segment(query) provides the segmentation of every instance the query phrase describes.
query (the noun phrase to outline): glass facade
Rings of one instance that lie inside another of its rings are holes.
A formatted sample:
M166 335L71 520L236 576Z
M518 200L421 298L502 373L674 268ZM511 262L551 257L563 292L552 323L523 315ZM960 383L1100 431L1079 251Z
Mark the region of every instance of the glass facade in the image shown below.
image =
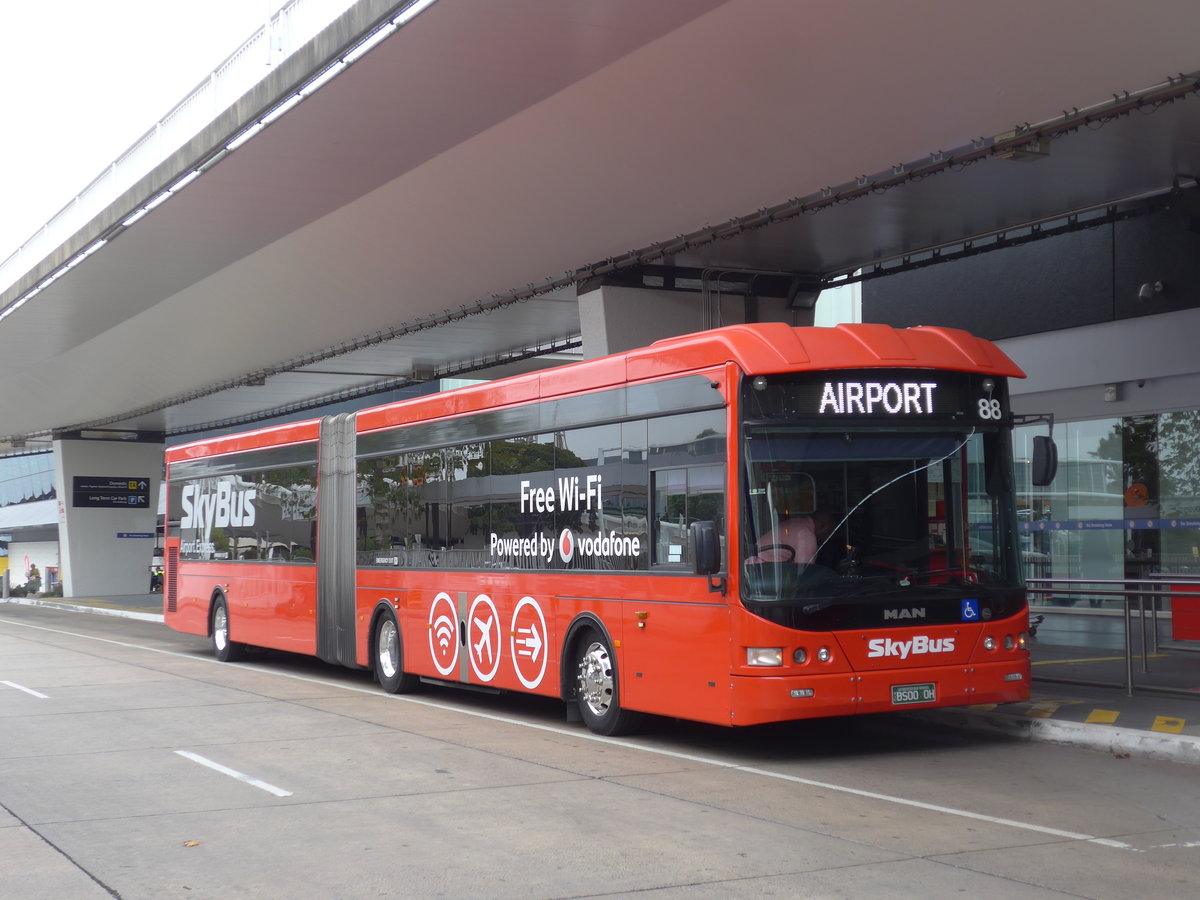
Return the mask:
M1196 410L1056 424L1055 437L1059 452L1059 470L1053 486L1032 487L1029 474L1033 435L1046 433L1044 424L1019 428L1014 433L1022 555L1028 577L1112 580L1147 578L1161 574L1200 574L1200 458L1195 449L1200 443L1200 412ZM1084 595L1032 596L1033 604L1121 609L1120 598Z

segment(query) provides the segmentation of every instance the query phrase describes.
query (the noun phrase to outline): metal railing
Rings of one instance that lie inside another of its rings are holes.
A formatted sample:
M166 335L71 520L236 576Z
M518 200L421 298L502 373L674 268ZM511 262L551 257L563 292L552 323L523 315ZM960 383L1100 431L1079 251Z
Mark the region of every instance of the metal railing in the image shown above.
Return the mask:
M1126 696L1133 696L1134 621L1135 608L1141 654L1142 673L1149 673L1149 654L1158 652L1160 648L1200 653L1200 646L1191 646L1175 643L1160 643L1158 637L1158 616L1162 598L1169 598L1178 592L1174 586L1182 584L1200 584L1200 575L1156 573L1149 578L1140 579L1032 578L1027 579L1027 588L1030 594L1092 598L1099 597L1121 599L1123 608L1124 625L1125 685ZM1055 681L1069 684L1110 686L1103 682L1055 677ZM1182 693L1193 696L1195 692L1155 686L1148 689L1169 693Z

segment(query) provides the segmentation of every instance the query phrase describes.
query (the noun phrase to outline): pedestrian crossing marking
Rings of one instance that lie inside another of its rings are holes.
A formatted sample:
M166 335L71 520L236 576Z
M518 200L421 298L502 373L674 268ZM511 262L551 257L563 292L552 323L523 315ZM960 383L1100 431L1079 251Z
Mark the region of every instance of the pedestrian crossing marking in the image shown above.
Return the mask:
M1177 734L1181 733L1187 721L1181 718L1162 716L1156 716L1151 727L1151 731Z
M1085 720L1086 723L1097 724L1106 724L1110 725L1115 723L1120 715L1119 711L1100 709L1094 709Z

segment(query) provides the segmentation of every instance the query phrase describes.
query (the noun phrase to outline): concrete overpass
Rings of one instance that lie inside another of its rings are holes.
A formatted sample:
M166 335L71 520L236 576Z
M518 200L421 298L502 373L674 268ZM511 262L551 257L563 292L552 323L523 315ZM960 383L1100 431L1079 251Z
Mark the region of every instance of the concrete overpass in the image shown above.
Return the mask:
M0 271L0 443L103 434L152 439L141 454L62 440L56 480L68 592L128 593L116 580L70 585L71 573L141 569L143 550L111 537L148 534L67 499L83 476L158 476L160 436L182 435L458 373L486 377L759 314L803 319L815 290L862 270L867 277L1118 218L1145 204L1169 205L1198 220L1196 177L1200 172L1199 7L1191 0L1017 0L1001 6L924 0L895 4L778 0L438 0L416 14L412 0L360 0L158 165L41 251L8 260Z
M988 5L929 0L889 4L772 0L438 1L400 27L389 27L408 3L361 0L174 154L19 275L0 297L0 438L24 439L95 427L178 433L283 408L573 347L581 332L576 284L640 265L761 270L798 276L791 289L873 264L1071 214L1100 215L1133 198L1191 188L1200 169L1200 100L1195 98L1200 8L1191 0L1014 2ZM390 33L363 54L354 50L382 24ZM341 71L314 89L331 65Z

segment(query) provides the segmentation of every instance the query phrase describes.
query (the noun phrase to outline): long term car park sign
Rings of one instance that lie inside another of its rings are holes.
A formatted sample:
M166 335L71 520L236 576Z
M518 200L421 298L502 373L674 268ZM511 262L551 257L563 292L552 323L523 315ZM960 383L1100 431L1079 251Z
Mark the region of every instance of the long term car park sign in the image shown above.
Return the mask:
M73 480L72 505L77 508L118 508L149 509L150 478L144 477L74 476Z

